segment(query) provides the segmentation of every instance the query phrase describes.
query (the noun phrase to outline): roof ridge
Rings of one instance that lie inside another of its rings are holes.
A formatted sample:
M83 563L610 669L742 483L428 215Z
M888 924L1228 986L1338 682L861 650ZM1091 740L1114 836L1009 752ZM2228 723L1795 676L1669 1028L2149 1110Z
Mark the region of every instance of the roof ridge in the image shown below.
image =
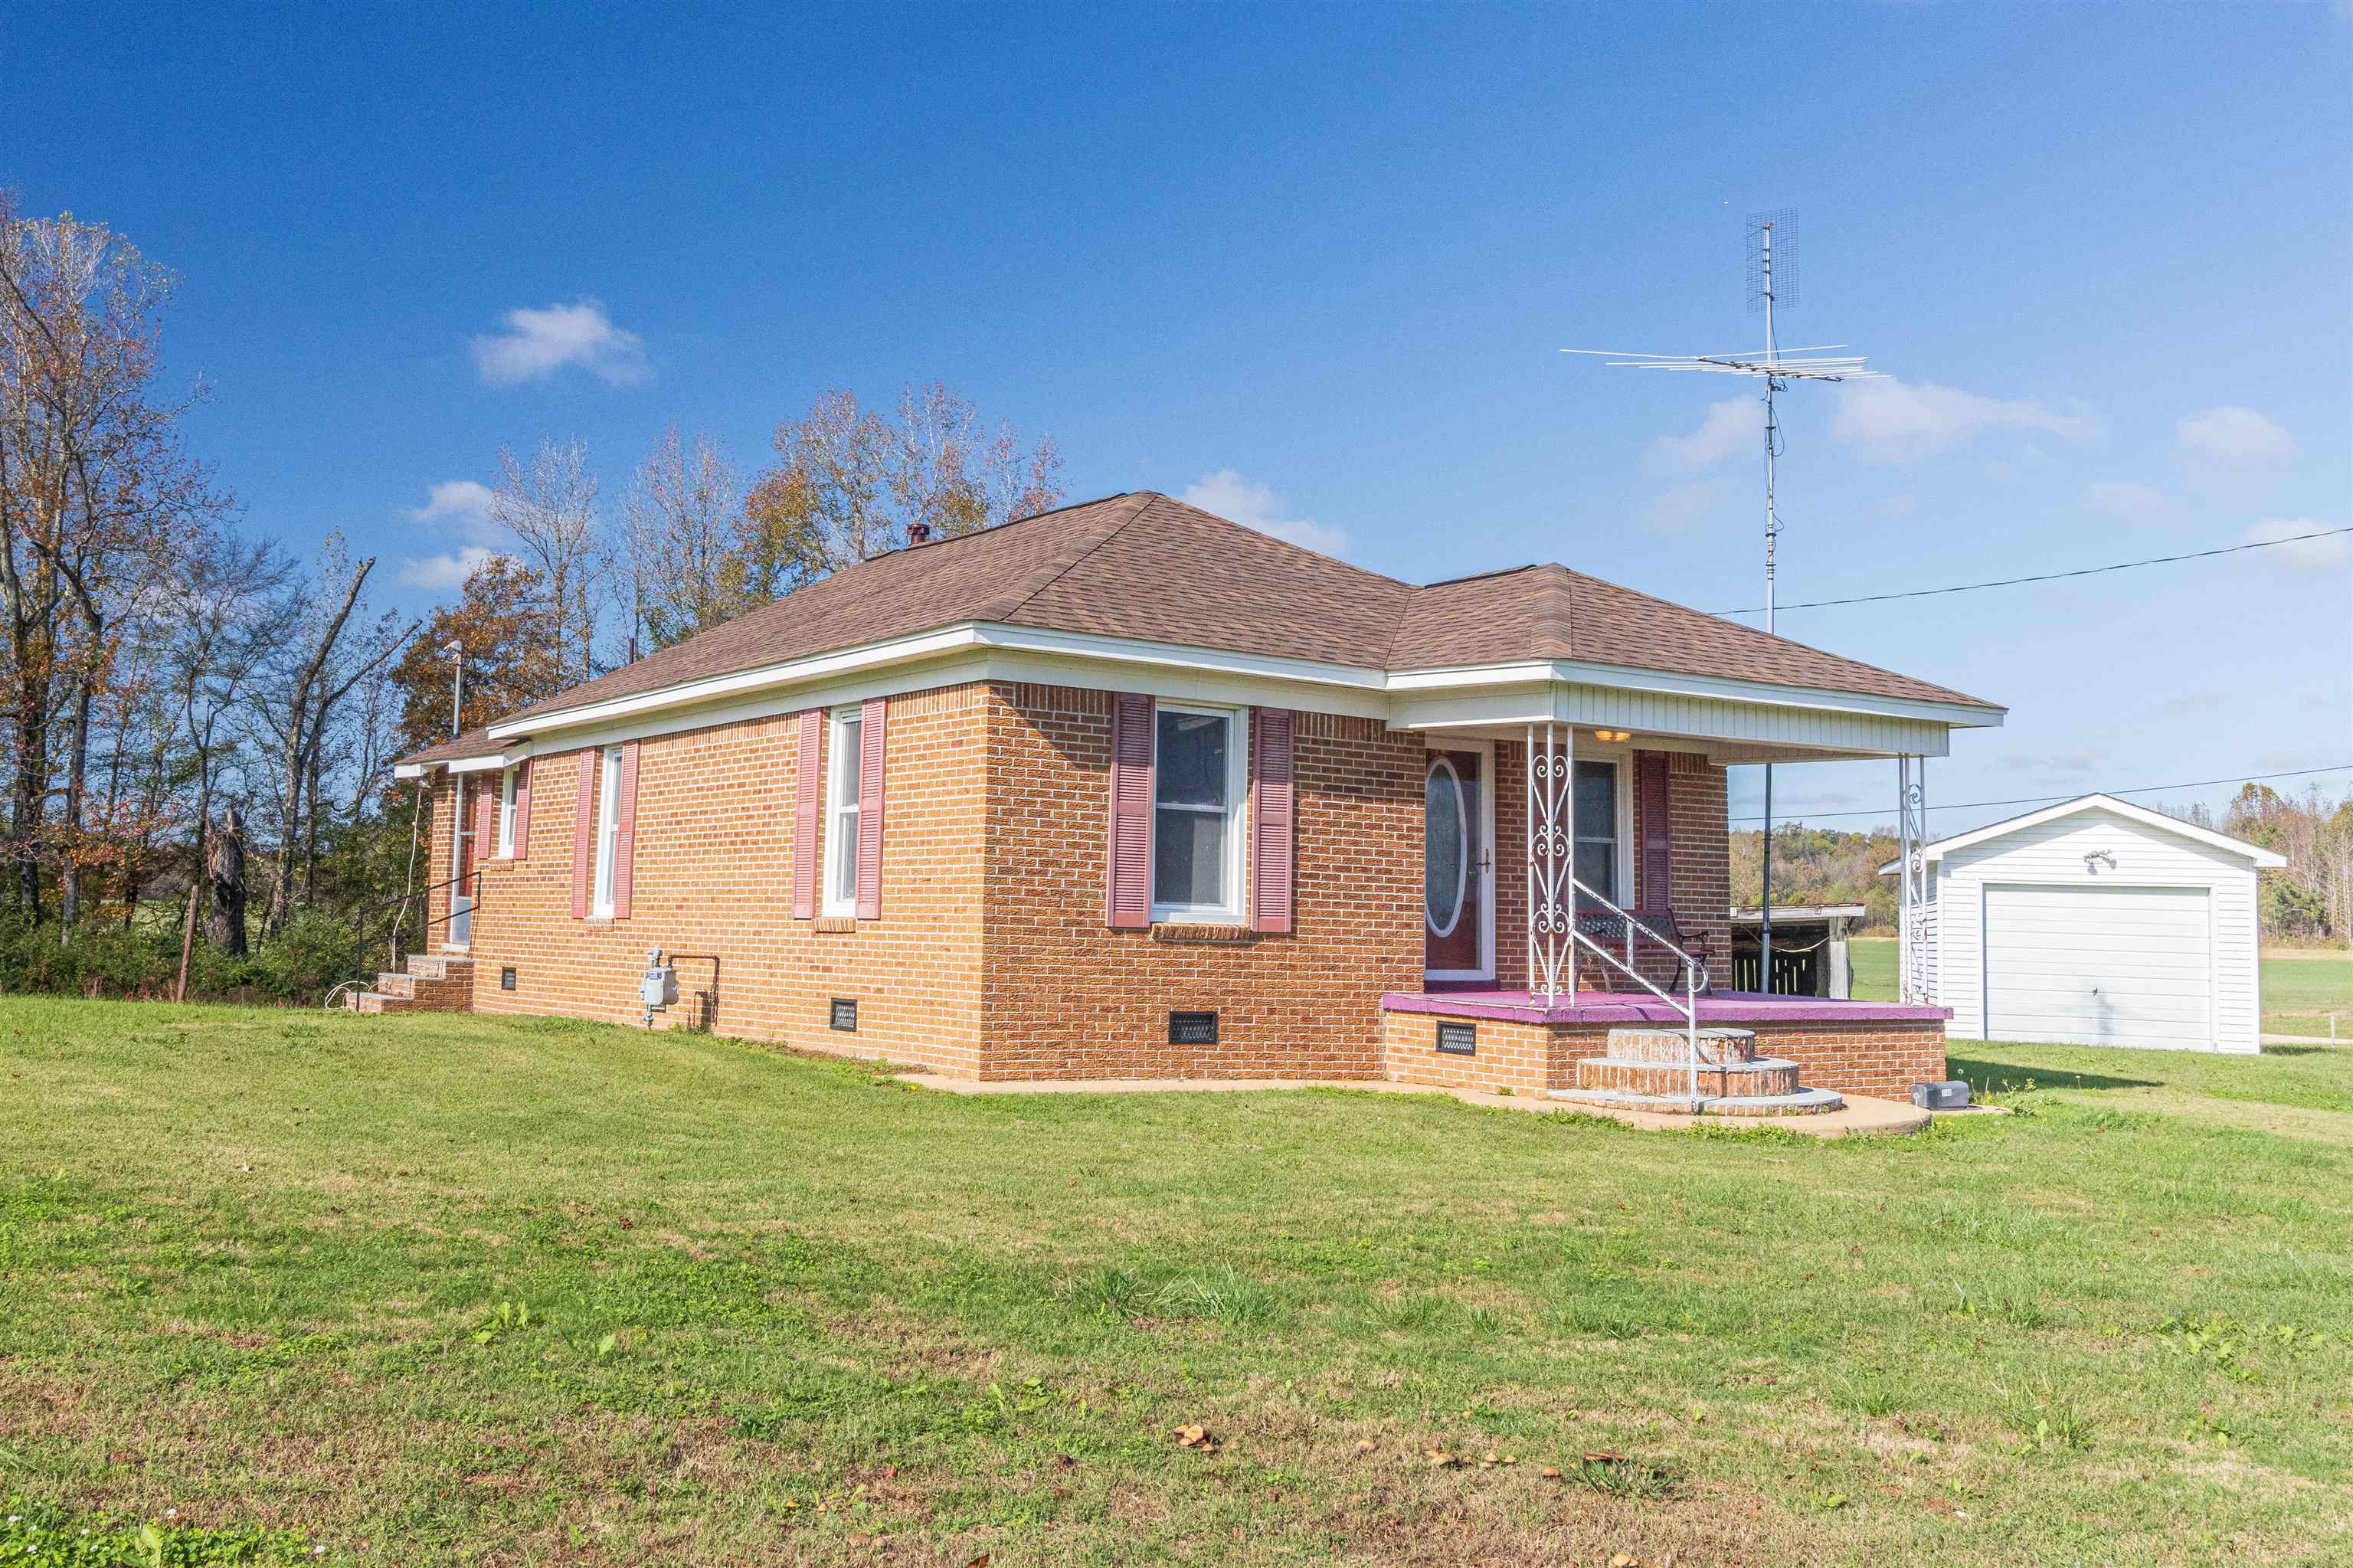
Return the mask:
M1124 519L1083 548L1065 552L1053 559L1050 575L1030 586L1021 597L1008 604L993 601L981 607L985 619L991 622L1009 620L1118 536L1149 509L1152 492L1123 492L1105 499L1109 502L1130 500L1135 503Z

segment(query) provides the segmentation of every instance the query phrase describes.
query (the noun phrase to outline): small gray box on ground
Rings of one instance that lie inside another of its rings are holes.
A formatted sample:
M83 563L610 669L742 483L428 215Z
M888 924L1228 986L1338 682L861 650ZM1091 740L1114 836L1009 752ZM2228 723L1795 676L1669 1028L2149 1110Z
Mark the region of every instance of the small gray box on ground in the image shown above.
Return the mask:
M1932 1109L1956 1109L1968 1107L1970 1102L1969 1086L1963 1080L1913 1085L1910 1091L1912 1103L1917 1107Z

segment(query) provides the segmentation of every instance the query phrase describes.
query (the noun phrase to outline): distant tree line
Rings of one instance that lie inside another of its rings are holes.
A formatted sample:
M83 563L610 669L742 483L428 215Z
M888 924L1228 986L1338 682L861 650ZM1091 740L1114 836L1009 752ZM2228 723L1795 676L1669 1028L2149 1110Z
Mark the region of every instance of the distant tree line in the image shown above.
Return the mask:
M449 736L454 655L465 657L464 725L472 727L731 618L840 567L904 545L913 523L950 537L1057 503L1060 460L1050 440L1026 445L941 386L909 389L887 416L837 390L776 429L774 461L744 484L715 439L662 431L607 509L600 476L581 442L547 438L527 459L501 450L490 514L495 547L477 552L455 602L418 619L380 606L378 566L332 534L307 558L288 554L274 525L253 526L213 468L186 448L186 415L210 393L203 381L166 382L162 329L177 280L118 234L69 215L26 217L0 190L0 755L6 796L0 829L0 990L315 997L353 972L409 914L405 901L433 876L419 863L421 791L394 786L393 760Z
M2258 874L2263 939L2281 943L2342 943L2353 947L2353 794L2334 800L2314 786L2299 798L2283 795L2263 785L2245 785L2219 816L2201 805L2178 813L2182 819L2284 855L2287 866ZM1854 833L1792 822L1776 826L1772 837L1775 905L1862 904L1870 911L1857 929L1890 937L1896 933L1895 880L1878 872L1897 858L1898 844L1892 826ZM1747 829L1731 833L1731 882L1735 904L1755 906L1761 896L1763 831Z

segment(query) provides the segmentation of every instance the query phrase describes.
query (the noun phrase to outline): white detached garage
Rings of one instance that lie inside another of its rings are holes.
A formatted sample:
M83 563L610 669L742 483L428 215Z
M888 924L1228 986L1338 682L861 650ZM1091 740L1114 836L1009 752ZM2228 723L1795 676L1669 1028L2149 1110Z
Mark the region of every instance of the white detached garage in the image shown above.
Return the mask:
M2109 796L2094 794L1926 845L1929 908L1922 927L1934 1002L1952 1009L1951 1037L2250 1053L2259 1051L2261 1009L2256 872L2285 863L2274 853Z

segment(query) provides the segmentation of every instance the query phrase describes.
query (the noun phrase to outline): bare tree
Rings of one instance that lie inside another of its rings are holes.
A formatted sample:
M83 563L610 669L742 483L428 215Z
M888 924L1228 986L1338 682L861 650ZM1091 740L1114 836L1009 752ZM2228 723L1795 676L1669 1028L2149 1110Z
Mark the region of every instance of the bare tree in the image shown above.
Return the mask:
M521 557L541 580L548 598L558 660L568 681L586 680L596 673L595 639L599 608L599 583L607 561L597 510L599 484L589 464L586 445L575 438L560 445L546 440L527 465L508 448L501 448L500 472L490 516L516 537Z
M725 620L744 607L739 586L730 587L729 555L741 500L735 472L714 439L701 432L684 442L675 423L667 428L632 478L622 505L625 541L631 565L632 601L631 659L637 657L636 632L641 627L651 647L665 647Z
M779 424L773 440L778 461L747 493L734 556L752 603L903 546L913 527L940 537L964 534L1050 507L1060 498L1060 459L1050 437L1025 449L1008 427L986 428L970 403L935 384L902 392L894 423L860 408L853 393L836 389L822 395L806 418Z

